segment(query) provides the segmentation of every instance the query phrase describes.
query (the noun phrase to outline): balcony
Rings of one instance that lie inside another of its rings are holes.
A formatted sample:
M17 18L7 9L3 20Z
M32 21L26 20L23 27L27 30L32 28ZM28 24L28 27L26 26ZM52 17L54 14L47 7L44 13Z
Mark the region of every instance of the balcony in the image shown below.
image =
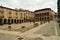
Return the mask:
M8 18L12 18L11 14L10 16L9 14Z
M17 16L16 19L18 18Z
M3 18L4 18L4 16L0 17Z
M4 18L4 15L0 15L0 18Z

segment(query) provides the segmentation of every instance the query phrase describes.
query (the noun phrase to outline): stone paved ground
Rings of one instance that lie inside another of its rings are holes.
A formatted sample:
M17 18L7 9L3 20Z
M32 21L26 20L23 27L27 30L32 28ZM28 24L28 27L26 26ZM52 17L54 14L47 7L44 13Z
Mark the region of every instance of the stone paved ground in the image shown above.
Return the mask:
M54 21L52 21L50 22L46 25L40 29L33 33L38 34L49 35L56 35L55 26L56 26L56 22Z
M17 40L17 37L21 36L21 35L22 33L15 31L10 31L4 30L0 30L0 35L1 35L0 38L1 40L5 40L3 39L8 40ZM24 37L22 36L24 38L27 36ZM40 26L40 25L39 24L39 26ZM33 29L34 29L34 28L33 27ZM3 34L1 34L1 33L2 33ZM33 34L32 33L32 35L33 35ZM30 35L29 34L29 36L30 36ZM38 36L38 35L37 34L37 36ZM1 39L1 37L2 37L2 38ZM24 39L24 40L25 40L26 39Z
M34 33L38 34L42 34L51 35L56 35L60 36L60 28L58 23L56 22L58 21L53 20L55 21L52 21L43 27Z
M24 40L60 40L60 36L58 36L56 35L56 30L57 30L57 34L59 34L59 31L60 29L58 28L58 25L56 21L51 21L51 22L45 25L43 24L44 26L41 26L41 25L37 27L32 29L21 34L19 36L15 36L16 35L12 36L12 35L7 35L7 34L0 34L1 36L0 36L1 40L4 40L5 39L5 40L10 40L11 39L11 40L17 40L17 37L22 36L24 38ZM33 29L34 31L32 31ZM11 38L9 39L9 38ZM35 29L36 29L36 30ZM37 30L38 29L38 30ZM58 30L57 29L58 29ZM50 35L50 36L49 36ZM41 39L42 38L42 39Z
M11 26L11 30L13 31L17 31L21 32L19 31L24 32L34 27L34 23L32 21L31 23L29 22L25 23L17 24L6 25L8 24L1 26L0 25L0 29L6 30L10 30L8 28L8 26ZM26 27L22 29L21 27L24 26ZM40 26L40 22L35 22L38 23Z
M17 40L17 36L7 35L9 34L5 35L7 34L0 34L0 40Z
M55 21L52 21L39 29L39 27L37 31L33 31L35 32L33 34L37 34L33 37L36 37L38 34L40 37L41 38L40 34L41 35L43 36L43 40L60 40L60 36L58 36L60 33L60 31L57 21L53 20ZM31 40L29 39L33 40L36 39L32 37L32 38L29 36L30 37L26 36L28 37L24 40ZM34 36L32 34L30 35ZM56 30L57 30L57 31L56 32ZM57 35L56 36L56 34L57 34ZM38 40L38 39L37 38L37 40Z

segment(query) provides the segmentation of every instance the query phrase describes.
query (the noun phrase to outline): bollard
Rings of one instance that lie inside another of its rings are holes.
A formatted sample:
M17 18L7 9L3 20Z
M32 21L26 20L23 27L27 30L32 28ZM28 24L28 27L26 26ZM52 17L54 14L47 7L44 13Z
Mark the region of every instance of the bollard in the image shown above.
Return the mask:
M19 36L18 40L22 40L24 38L20 37Z
M8 30L11 31L11 26L8 26Z
M26 27L24 26L21 27L22 29Z
M34 23L34 27L37 27L38 25L38 23Z

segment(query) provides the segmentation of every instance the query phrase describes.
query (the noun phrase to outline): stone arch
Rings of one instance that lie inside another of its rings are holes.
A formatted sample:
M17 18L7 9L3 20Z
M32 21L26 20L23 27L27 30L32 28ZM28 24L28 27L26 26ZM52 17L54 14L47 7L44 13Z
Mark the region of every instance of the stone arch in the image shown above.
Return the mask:
M4 19L4 24L7 24L7 19Z

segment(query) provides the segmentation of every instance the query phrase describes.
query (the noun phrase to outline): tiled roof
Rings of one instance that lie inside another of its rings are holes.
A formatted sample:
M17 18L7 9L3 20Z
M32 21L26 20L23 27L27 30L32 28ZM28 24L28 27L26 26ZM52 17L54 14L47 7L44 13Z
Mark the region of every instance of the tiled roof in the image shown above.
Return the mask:
M43 9L35 10L35 12L46 10L51 10L51 8L45 8Z

